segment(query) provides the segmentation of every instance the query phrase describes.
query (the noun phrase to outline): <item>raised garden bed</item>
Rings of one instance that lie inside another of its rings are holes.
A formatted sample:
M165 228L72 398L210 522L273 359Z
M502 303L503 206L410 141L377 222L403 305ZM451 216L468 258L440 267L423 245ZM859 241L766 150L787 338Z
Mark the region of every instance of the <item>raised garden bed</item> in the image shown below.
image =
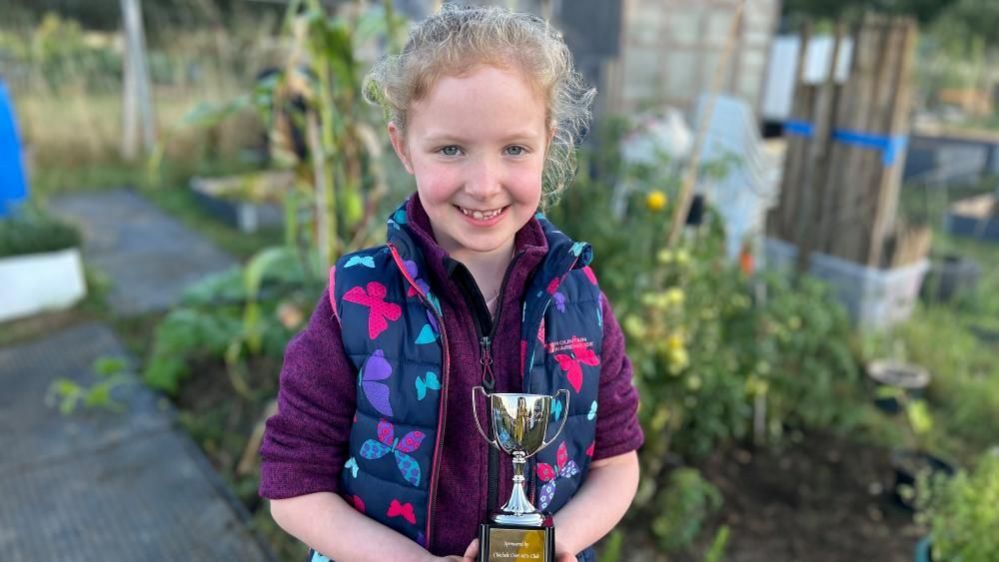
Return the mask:
M31 316L42 312L62 310L73 306L87 294L83 265L79 249L80 235L74 228L36 209L24 208L9 217L0 219L0 281L0 322Z
M974 197L957 201L951 207L946 222L946 230L951 234L999 243L999 202L995 195L985 194Z
M289 172L262 172L221 178L191 178L190 187L197 201L206 211L232 227L246 233L255 232L263 228L282 225L283 211L280 202L294 183L294 175Z

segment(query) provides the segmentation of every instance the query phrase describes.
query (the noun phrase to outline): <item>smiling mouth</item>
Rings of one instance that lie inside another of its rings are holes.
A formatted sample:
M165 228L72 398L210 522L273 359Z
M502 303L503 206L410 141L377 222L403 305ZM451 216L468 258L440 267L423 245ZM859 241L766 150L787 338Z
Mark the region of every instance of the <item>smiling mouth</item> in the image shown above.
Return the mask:
M502 207L498 209L488 210L484 211L480 210L472 210L457 206L456 207L465 215L471 217L477 220L487 220L495 217L502 213L507 207Z

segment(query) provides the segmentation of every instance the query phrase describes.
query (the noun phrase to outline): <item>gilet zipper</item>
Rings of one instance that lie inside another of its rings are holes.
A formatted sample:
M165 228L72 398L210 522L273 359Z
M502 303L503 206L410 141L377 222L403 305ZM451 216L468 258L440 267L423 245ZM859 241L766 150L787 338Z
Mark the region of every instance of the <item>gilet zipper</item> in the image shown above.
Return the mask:
M448 385L450 369L450 361L448 343L443 317L434 306L408 273L397 250L393 244L389 243L387 245L399 270L421 298L421 302L431 310L437 321L441 337L442 352L443 360L441 393L439 399L439 411L437 429L437 437L435 441L428 498L427 517L424 548L431 550L432 525L435 508L436 492L439 481L440 456L442 451L445 427L444 421L446 417Z

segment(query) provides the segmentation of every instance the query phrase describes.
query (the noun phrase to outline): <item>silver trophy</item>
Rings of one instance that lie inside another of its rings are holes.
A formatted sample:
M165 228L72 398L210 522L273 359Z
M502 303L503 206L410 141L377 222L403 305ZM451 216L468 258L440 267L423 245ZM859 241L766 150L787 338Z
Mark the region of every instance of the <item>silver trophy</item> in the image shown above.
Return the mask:
M542 527L546 517L532 505L524 491L526 460L552 443L561 432L568 417L569 407L569 394L567 389L560 389L555 396L564 394L562 419L558 429L549 441L545 439L551 415L552 396L533 394L511 393L495 393L486 396L492 422L493 438L489 437L480 424L476 403L476 392L486 394L481 387L474 387L473 392L473 410L478 430L492 446L512 455L514 472L512 495L501 509L490 518L497 524L521 527Z

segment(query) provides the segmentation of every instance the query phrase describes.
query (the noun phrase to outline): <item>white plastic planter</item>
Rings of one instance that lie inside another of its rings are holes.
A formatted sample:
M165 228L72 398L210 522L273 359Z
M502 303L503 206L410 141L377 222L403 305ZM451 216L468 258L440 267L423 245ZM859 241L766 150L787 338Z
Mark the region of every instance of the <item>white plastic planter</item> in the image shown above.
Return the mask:
M908 319L916 303L923 278L929 266L929 261L924 259L912 264L889 270L867 267L830 255L816 252L811 255L810 273L829 284L832 293L845 307L856 324L863 328L881 330ZM766 237L764 244L764 249L767 266L776 269L788 269L795 267L797 248L789 243Z
M86 286L81 256L77 247L54 252L6 257L0 258L0 322L28 316L41 312L66 309L80 301L86 294Z

